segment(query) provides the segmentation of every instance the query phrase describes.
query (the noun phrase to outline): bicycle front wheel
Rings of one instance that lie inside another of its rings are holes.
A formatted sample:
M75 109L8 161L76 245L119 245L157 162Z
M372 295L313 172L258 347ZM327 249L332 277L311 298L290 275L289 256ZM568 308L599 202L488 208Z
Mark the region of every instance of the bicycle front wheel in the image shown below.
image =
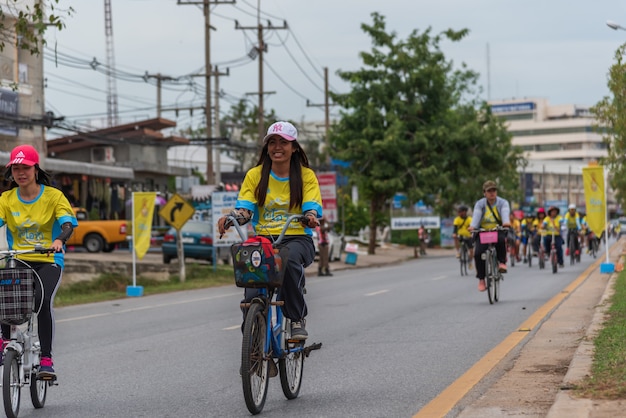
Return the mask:
M485 266L486 268L485 273L486 285L489 303L492 304L494 303L494 281L495 273L498 267L495 263L495 250L488 250L487 255L488 255L485 261Z
M462 243L460 250L460 266L461 276L468 275L467 267L469 259L467 247L463 244Z
M289 353L287 356L279 360L279 365L280 379L282 390L286 398L291 400L297 398L300 390L303 373L304 353L303 349L298 351ZM289 350L304 343L288 343Z
M244 398L247 407L250 413L254 415L259 414L263 409L267 394L269 377L268 371L269 367L268 359L265 353L265 345L267 325L263 306L259 303L252 303L248 311L244 324L242 350L241 372Z
M18 356L16 352L8 349L4 356L3 366L2 390L5 413L8 418L17 418L20 406L21 388L19 378L19 371Z
M554 274L557 273L558 269L557 258L556 250L552 250L554 251L551 251L551 255L550 255L552 267L552 271Z
M31 400L33 405L36 409L40 409L44 407L46 401L48 385L49 385L48 381L37 379L36 373L32 373L30 380L30 392Z

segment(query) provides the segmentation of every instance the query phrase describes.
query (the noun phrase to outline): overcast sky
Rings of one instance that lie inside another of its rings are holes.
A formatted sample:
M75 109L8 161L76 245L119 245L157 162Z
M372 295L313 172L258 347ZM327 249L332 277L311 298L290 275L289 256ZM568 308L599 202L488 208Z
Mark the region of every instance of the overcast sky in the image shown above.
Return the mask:
M257 27L257 4L261 5L261 24L282 28L285 21L289 29L264 30L266 44L264 90L276 92L265 97L265 108L274 108L281 119L323 121L323 108L306 105L323 103L323 67L329 68L331 90L345 93L349 87L334 74L338 70L358 70L361 66L358 52L370 50L371 44L359 25L372 22L370 14L375 11L386 17L388 29L404 39L414 30L423 31L431 26L434 34L449 29L469 29L471 34L459 43L443 43L442 47L448 58L480 73L485 99L544 97L552 104L574 104L592 106L607 94L607 72L614 60L615 51L626 39L626 31L609 29L605 22L610 19L626 26L626 3L622 1L530 0L516 2L497 0L315 0L237 0L235 4L212 5L211 61L222 71L229 69L229 76L220 77L220 88L224 93L220 102L221 114L242 97L256 102L256 96L248 94L258 90L258 61L246 57L258 39L256 30L235 29L235 19L243 27ZM147 72L175 78L176 82L163 83L163 107L198 107L204 104L204 79L186 76L204 72L204 19L201 5L177 5L177 0L111 0L116 71L121 72L116 80L119 114L122 123L156 116L156 79L145 82L139 77ZM105 74L91 69L87 64L94 59L106 65L104 0L60 0L60 8L71 4L75 11L63 31L50 31L45 61L46 91L46 108L75 122L103 124L107 114L106 97L107 79ZM203 125L202 110L196 110L192 116L187 112L164 112L161 116L178 121L179 127Z

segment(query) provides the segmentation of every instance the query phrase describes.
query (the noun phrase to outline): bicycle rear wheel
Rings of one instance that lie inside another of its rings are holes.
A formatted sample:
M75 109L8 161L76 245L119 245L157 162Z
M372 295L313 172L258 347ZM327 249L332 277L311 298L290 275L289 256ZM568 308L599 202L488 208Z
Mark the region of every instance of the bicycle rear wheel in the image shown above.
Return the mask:
M17 418L20 406L21 390L19 378L18 354L13 350L7 350L4 355L3 366L2 389L4 407L5 413L8 418Z
M554 274L557 273L558 269L557 258L556 250L551 250L550 256L552 267L552 271Z
M241 372L244 397L246 405L250 413L254 415L259 414L263 409L267 394L269 378L269 363L264 351L265 345L267 324L264 312L264 307L259 303L252 303L248 311L244 324L242 350Z
M291 400L297 398L300 390L303 373L304 353L303 349L287 354L287 356L279 360L279 367L281 387L286 398ZM289 350L302 345L303 343L285 343Z
M32 373L30 379L30 393L31 399L33 406L37 409L42 409L45 405L47 395L47 391L50 381L41 380L40 378L38 381L36 373Z
M461 276L468 275L468 271L467 266L468 266L469 258L468 251L466 246L465 243L461 243L460 254L460 264Z
M526 247L527 253L527 258L529 267L532 267L532 264L533 252L531 240L529 239Z

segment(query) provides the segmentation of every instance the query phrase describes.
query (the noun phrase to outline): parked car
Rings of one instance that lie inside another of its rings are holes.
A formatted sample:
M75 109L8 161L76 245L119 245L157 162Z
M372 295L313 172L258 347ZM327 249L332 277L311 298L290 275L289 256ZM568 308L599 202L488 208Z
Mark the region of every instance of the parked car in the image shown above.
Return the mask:
M181 229L184 254L185 258L193 258L212 262L213 250L213 236L212 238L213 227L210 222L190 220L185 223ZM163 260L164 264L169 264L172 259L178 258L176 238L177 240L177 232L175 228L170 228L167 233L163 236L162 248Z
M340 260L343 244L344 246L343 237L331 230L328 235L329 235L329 261L336 261ZM317 232L314 229L312 238L315 246L316 258L319 254Z

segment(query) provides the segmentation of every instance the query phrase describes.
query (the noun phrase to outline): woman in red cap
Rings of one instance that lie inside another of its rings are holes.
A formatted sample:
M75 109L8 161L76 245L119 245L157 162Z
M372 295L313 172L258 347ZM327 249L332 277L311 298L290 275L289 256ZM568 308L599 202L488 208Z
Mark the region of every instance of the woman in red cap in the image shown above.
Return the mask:
M64 262L64 245L78 224L70 203L62 192L51 185L51 176L39 166L39 154L32 145L19 145L12 150L5 175L11 182L11 188L0 195L0 226L7 225L7 240L9 249L22 250L32 249L36 245L55 250L53 256L46 254L25 254L18 257L28 263L39 275L43 284L43 289L37 289L36 294L41 294L43 298L42 308L38 315L38 330L41 346L41 361L37 377L47 379L56 379L52 358L52 348L54 332L53 298L60 284ZM9 326L2 325L2 335L5 339L10 334ZM36 289L40 285L39 281L35 281Z

